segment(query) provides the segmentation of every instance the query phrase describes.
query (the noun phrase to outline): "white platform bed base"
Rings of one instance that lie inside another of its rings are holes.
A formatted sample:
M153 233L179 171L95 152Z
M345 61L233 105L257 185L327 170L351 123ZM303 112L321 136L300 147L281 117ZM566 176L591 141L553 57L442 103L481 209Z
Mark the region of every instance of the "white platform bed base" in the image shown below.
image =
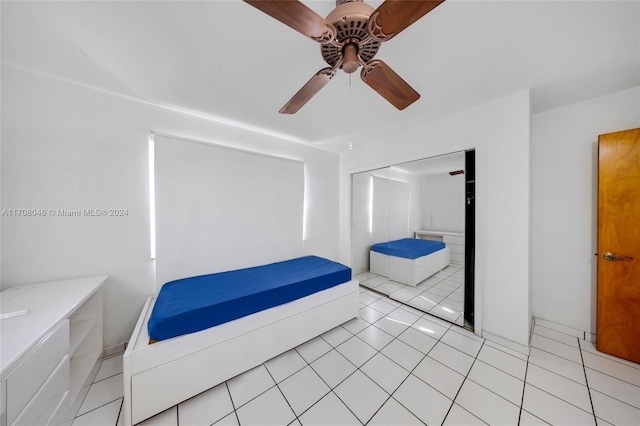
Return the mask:
M446 247L442 249L425 256L414 259L410 259L384 254L370 250L370 272L410 286L415 286L427 278L446 267L450 265L450 248Z
M213 387L358 316L358 280L353 280L291 302L195 333L188 334L150 344L147 329L147 322L156 299L151 296L146 302L123 357L124 381L124 422L126 426L138 423Z

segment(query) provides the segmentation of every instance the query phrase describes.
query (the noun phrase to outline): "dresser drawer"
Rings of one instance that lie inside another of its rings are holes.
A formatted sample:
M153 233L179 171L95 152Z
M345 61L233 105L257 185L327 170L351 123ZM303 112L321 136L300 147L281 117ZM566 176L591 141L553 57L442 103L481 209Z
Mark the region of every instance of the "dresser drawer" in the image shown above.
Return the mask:
M25 407L48 379L54 370L59 371L65 370L60 361L67 355L69 343L69 327L68 320L63 320L55 329L42 339L8 377L6 385L7 397L6 405L7 415L7 424L12 424ZM68 360L67 358L66 365L67 382L69 377Z
M11 425L18 426L46 425L54 415L60 404L60 402L68 392L70 374L69 371L69 357L65 356L33 397L28 402L22 411Z

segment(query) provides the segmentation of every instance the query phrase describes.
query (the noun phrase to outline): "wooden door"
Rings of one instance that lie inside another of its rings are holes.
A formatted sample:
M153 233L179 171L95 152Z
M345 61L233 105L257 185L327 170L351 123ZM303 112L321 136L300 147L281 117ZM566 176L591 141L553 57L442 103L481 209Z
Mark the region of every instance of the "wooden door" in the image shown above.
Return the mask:
M598 226L597 298L597 350L640 363L640 129L599 135Z

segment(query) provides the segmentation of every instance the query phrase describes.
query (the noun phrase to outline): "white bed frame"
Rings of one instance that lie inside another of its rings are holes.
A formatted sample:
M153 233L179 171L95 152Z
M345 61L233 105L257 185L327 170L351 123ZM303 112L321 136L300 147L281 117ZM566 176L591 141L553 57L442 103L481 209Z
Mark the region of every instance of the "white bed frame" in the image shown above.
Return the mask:
M155 302L154 296L147 299L123 357L124 381L124 425L128 426L138 423L217 385L358 316L358 280L352 280L291 302L195 333L188 334L150 344L147 329L147 322Z
M370 272L410 286L415 286L427 278L449 265L450 265L450 248L446 247L442 249L425 256L414 259L410 259L384 254L370 250Z

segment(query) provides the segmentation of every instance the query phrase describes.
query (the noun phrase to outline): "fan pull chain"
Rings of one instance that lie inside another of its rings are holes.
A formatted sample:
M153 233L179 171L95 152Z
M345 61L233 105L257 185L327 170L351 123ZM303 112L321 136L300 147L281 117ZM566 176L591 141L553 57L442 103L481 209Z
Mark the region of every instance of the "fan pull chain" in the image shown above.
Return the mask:
M349 103L348 107L349 111L348 117L349 115L349 125L348 123L349 129L349 141L348 146L350 151L354 150L353 149L352 140L352 103L351 84L351 80L352 74L348 74L349 82Z

